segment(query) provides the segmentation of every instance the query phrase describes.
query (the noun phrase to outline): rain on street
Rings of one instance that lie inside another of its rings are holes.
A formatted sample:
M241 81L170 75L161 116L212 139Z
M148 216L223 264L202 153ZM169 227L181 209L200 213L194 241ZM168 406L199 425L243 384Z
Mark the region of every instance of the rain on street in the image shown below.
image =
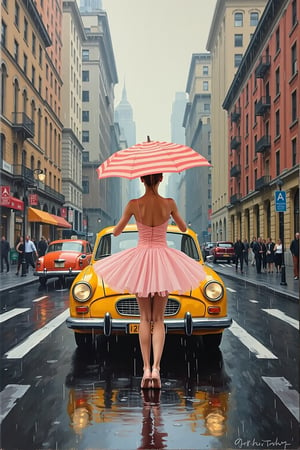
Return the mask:
M65 326L65 320L68 315L68 289L62 289L52 280L43 290L36 284L12 290L1 298L2 346L1 407L2 449L50 449L66 450L75 449L200 449L261 448L292 449L299 448L299 377L297 360L299 352L298 304L257 287L245 287L242 282L224 278L228 293L229 314L233 319L233 326L224 332L219 352L204 352L199 339L168 336L161 367L162 390L140 392L142 368L137 336L97 343L97 350L87 352L77 351L72 331Z

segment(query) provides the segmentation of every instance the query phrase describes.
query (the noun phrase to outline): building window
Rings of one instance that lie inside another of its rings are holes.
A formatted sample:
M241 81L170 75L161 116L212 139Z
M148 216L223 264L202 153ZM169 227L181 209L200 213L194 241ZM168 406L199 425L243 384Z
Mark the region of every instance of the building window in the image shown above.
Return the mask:
M234 37L234 46L237 47L243 47L243 34L235 34Z
M42 60L43 52L41 44L39 47L39 65L42 66Z
M18 63L19 51L19 45L17 41L15 39L14 41L14 58L17 63Z
M39 80L38 89L39 94L43 93L42 92L42 80L41 76L39 76Z
M292 164L294 167L297 163L297 140L295 137L292 141Z
M82 142L86 142L85 143L89 142L89 131L83 131L82 134Z
M83 151L82 158L82 162L89 162L89 152L87 151Z
M204 104L204 112L208 114L210 113L210 104Z
M32 33L32 53L35 57L36 51L36 37L34 33Z
M27 76L27 66L28 58L26 54L24 54L23 57L24 58L23 61L23 70L25 75Z
M276 70L275 75L275 83L276 95L279 95L280 93L280 70L279 66Z
M89 50L87 49L83 49L82 52L82 60L85 61L89 61Z
M82 182L83 194L89 194L89 180L83 180Z
M26 18L24 18L24 28L23 37L25 42L27 43L28 39L28 22Z
M206 76L209 74L209 70L208 66L203 66L203 75Z
M203 91L208 91L208 81L203 81Z
M19 5L16 1L15 4L15 20L14 22L17 27L19 27L19 23L20 9Z
M82 91L82 101L85 102L89 102L89 91Z
M2 47L6 47L6 39L7 31L7 27L6 23L2 20L1 35L1 45Z
M246 194L250 193L249 192L249 179L247 175L246 177Z
M82 81L87 82L89 81L89 71L85 70L82 72Z
M234 16L234 26L237 27L242 27L243 25L243 13L235 13Z
M250 103L249 102L249 87L247 83L246 88L246 104Z
M292 3L292 26L296 25L297 21L297 0L293 0Z
M249 147L247 143L245 150L245 161L247 167L249 164Z
M85 122L89 122L89 111L82 111L82 121Z
M243 56L242 54L235 54L234 57L234 67L239 67L240 64Z
M276 176L279 176L280 174L280 151L279 149L276 153Z
M275 120L275 135L276 137L280 136L280 111L278 110L276 111Z
M275 37L276 45L276 53L279 52L280 48L280 28L278 27L276 31Z
M293 93L292 91L292 103L291 101L292 107L292 122L296 121L297 119L297 93L296 89Z
M247 112L246 116L245 125L246 136L250 135L249 134L249 116Z
M32 66L32 77L31 81L33 86L35 86L35 68L36 67Z
M297 73L297 43L295 42L291 49L291 54L292 72L292 76Z
M250 15L250 26L257 26L259 19L259 13L257 12L251 12Z

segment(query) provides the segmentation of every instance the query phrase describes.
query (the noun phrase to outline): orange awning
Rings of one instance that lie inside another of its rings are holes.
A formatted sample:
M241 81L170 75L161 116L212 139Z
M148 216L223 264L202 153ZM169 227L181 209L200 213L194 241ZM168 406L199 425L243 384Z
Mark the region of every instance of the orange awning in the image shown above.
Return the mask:
M28 210L28 221L31 222L35 222L44 223L52 225L57 225L56 221L52 215L44 211L29 207Z
M71 224L70 224L63 218L59 216L51 214L51 215L57 223L56 222L56 226L64 228L72 228Z

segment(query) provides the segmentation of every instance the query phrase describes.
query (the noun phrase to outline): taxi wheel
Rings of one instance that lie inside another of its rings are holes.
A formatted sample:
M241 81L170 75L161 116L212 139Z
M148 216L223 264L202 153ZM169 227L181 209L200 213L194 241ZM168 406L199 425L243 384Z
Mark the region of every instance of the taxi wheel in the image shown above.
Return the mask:
M222 333L220 333L216 334L204 335L202 337L204 346L210 349L218 349L219 345L220 346L222 338Z

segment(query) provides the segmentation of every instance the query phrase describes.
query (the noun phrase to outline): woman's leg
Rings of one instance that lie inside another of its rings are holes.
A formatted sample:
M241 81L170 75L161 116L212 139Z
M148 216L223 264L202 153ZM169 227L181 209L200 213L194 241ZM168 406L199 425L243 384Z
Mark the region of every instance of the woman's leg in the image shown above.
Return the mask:
M142 387L151 387L148 381L151 377L150 355L151 353L151 319L152 315L151 308L151 300L150 296L148 297L137 297L137 301L139 306L140 315L139 336L140 347L143 361L143 366L144 374L142 382Z
M164 347L165 340L165 336L164 315L167 302L169 296L162 297L156 294L153 299L152 316L153 329L152 330L152 340L153 356L152 379L157 381L154 385L154 387L160 387L160 379L159 377L160 363Z

